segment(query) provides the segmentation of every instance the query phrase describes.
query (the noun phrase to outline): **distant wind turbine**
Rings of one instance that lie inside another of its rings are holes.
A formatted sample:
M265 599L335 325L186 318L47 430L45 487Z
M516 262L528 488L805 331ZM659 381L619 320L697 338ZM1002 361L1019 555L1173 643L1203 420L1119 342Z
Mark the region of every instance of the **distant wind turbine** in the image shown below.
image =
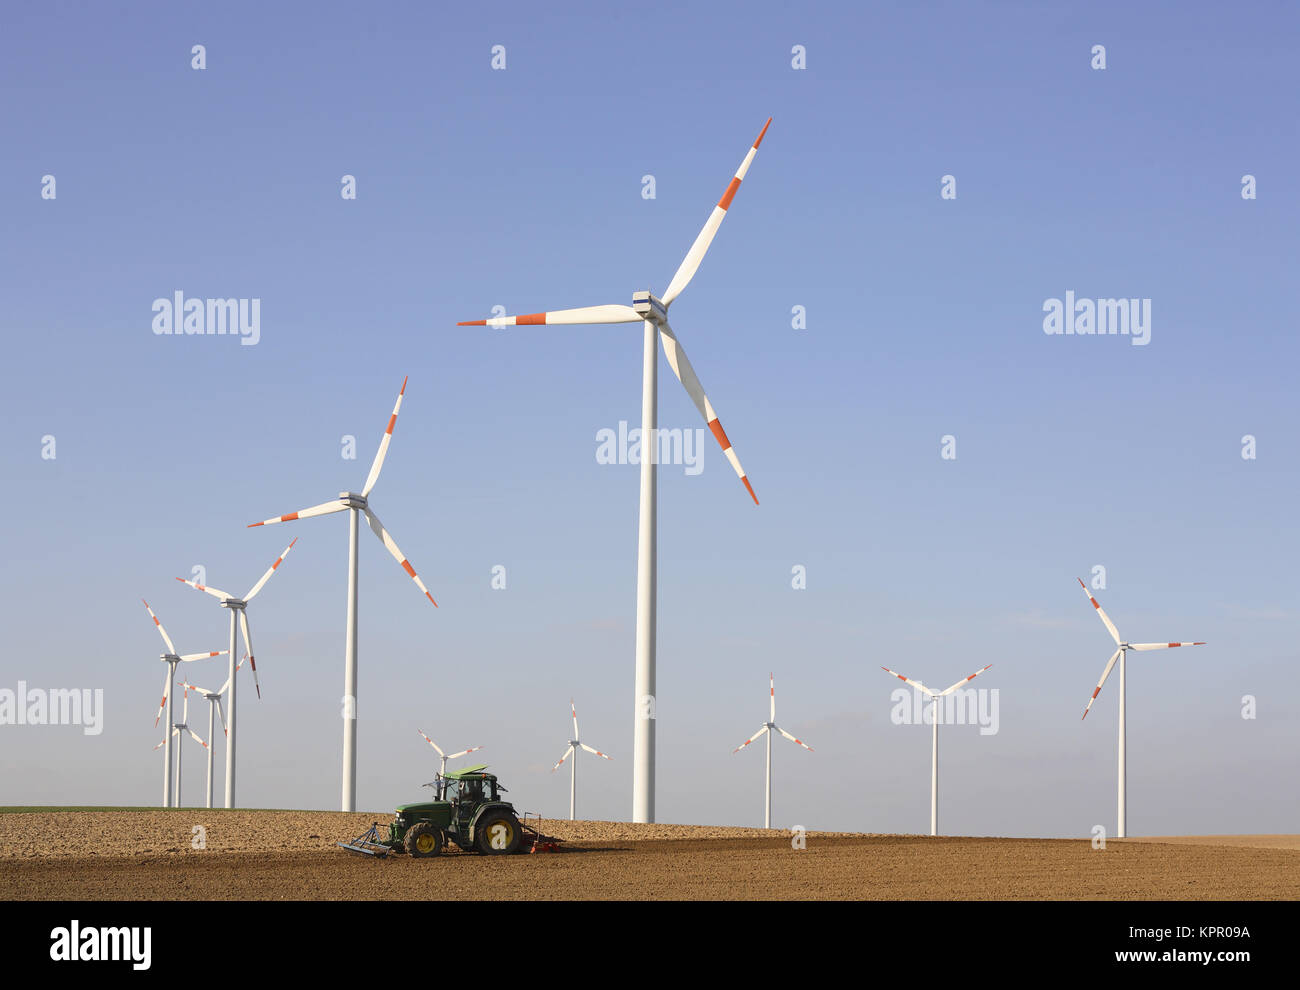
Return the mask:
M260 690L246 607L265 585L297 542L295 538L259 579L241 599L218 589L182 577L177 580L220 600L222 607L229 610L229 675L226 684L229 689L229 723L227 729L225 792L225 808L235 808L237 723L235 670L243 663L236 664L236 626L237 620L242 631L247 659L252 670L259 699Z
M776 732L810 752L814 751L811 747L775 724L774 676L770 673L770 719L752 736L733 751L733 755L743 749L762 736L767 735L765 810L765 828L771 828L772 790L772 733Z
M933 703L932 710L932 779L931 836L937 836L938 798L938 727L940 723L942 707L939 699L950 694L992 666L990 664L943 690L936 692L918 681L914 681L888 668L880 668L930 697Z
M571 710L574 730L574 734L567 747L565 753L552 769L553 774L572 754L573 760L571 768L570 820L576 820L576 779L577 753L579 749L608 760L613 759L600 751L580 741L580 737L576 713L576 709L571 699Z
M1081 718L1085 718L1118 659L1120 668L1118 739L1118 775L1117 814L1118 822L1117 837L1126 837L1126 655L1128 650L1145 651L1186 646L1205 645L1205 642L1176 642L1131 644L1123 641L1115 626L1081 580L1077 579L1101 620L1116 643L1118 648L1110 658Z
M178 663L186 663L217 656L223 655L226 651L215 651L183 655L177 655L173 644L165 629L146 601L142 600L167 648L167 653L161 654L160 659L169 666L163 688L163 693L155 723L155 728L165 709L168 727L173 725L172 699L174 686L175 670ZM173 763L172 732L168 731L164 739L165 753L164 766L163 807L170 807L172 803Z
M480 750L484 748L483 746L477 746L448 755L427 735L421 730L416 729L426 742L437 751L441 759L441 767L439 772L440 776L446 773L447 765L450 760L458 758Z

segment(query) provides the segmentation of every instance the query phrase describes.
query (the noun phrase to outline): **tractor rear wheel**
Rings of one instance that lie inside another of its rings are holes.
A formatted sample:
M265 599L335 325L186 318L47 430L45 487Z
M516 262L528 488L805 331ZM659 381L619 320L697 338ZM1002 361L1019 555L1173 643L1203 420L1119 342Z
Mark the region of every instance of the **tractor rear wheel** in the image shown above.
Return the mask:
M404 840L405 850L414 858L420 858L438 856L442 851L444 844L444 836L442 830L428 822L418 822L407 831Z
M522 840L522 828L513 814L504 810L488 811L475 827L476 844L480 852L486 855L501 855L512 854L518 851Z

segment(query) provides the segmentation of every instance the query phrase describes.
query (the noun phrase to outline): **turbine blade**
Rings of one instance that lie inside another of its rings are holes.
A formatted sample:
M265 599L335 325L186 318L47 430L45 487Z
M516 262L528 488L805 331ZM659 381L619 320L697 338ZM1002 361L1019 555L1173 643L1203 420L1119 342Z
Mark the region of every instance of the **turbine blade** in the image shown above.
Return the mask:
M198 590L209 594L221 600L229 599L232 596L218 589L208 586L202 585L192 580L177 577L176 580L180 581Z
M573 751L572 745L566 748L565 753L552 769L552 773L559 769L562 764L567 760Z
M205 659L225 654L229 651L212 651L188 654L179 657L180 661L185 662L191 662L202 659Z
M164 746L166 742L166 736L163 740L152 748L156 751Z
M928 695L933 697L936 693L919 681L914 681L888 668L882 667L881 669Z
M193 690L201 694L206 695L212 693L206 691L206 689L201 688L192 684L187 681L182 681L183 687L187 690Z
M297 537L286 548L244 597L245 602L250 601L257 595L273 574L296 543Z
M165 676L161 699L159 709L155 719L155 729L165 709L167 698L171 685L171 673L170 668Z
M220 698L218 697L215 702L217 708L217 712L223 729L223 734L228 737L228 730L226 722L224 718L224 712Z
M1142 651L1200 645L1206 645L1204 641L1199 642L1180 642L1158 643L1130 644L1130 648L1135 650Z
M429 737L420 730L416 730L425 740L429 744L438 752L440 756L450 759L450 757L445 757L445 755L438 745Z
M446 758L449 760L455 759L485 748L482 746L477 746L452 754Z
M757 506L758 500L736 455L729 439L704 391L702 386L681 345L669 325L665 322L659 326L661 340L668 362L674 373L692 399L734 470L741 480Z
M799 745L812 753L813 749L802 741L779 727L775 729L783 736L789 740Z
M580 733L578 727L578 721L576 715L576 706L575 708L572 698L571 701L571 710L574 729L574 740L580 739Z
M205 748L208 748L208 743L203 740L199 735L187 726L187 730L192 737Z
M255 655L251 641L251 635L245 609L239 609L240 624L246 649L246 657L250 664L254 678L258 698L260 699L260 684L257 675L255 659Z
M362 497L368 496L376 484L392 438L392 433L397 419L408 378L405 378L400 391L374 460L362 491Z
M147 603L142 599L161 636L165 643L169 654L175 654L176 650L170 638L159 620Z
M381 540L394 558L414 581L417 586L437 608L436 602L415 571L378 518L367 505L364 511L371 529Z
M338 498L329 502L320 504L312 507L285 515L250 524L246 528L255 527L317 516L345 510L349 506Z
M483 326L496 327L538 325L616 324L621 323L642 322L643 317L631 307L624 305L610 304L530 314L459 322L457 326Z
M604 758L608 760L612 760L612 758L600 751L582 742L581 746L584 750L594 755Z
M770 673L770 717L769 721L774 722L775 718L774 682L774 675Z
M1099 616L1112 636L1117 645L1122 642L1120 635L1115 626L1084 584L1081 579L1077 579L1097 612Z
M965 678L964 678L938 694L939 697L945 696L951 693L983 672L990 668L993 664L989 664Z
M1085 708L1082 718L1086 718L1092 704L1095 700L1121 653L1121 649L1117 649L1110 658L1094 691Z
M733 750L733 754L746 747L759 738L767 731L767 727L765 725L752 736L735 749Z
M693 278L710 246L756 154L771 121L769 117L719 201L679 267L661 300L665 306L669 306Z

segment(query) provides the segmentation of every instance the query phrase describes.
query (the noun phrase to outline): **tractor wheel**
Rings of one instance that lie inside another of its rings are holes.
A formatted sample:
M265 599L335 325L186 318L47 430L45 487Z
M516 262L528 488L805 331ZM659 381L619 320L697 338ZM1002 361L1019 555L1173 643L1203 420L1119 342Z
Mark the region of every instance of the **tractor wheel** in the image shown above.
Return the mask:
M522 839L522 829L516 817L507 811L501 810L487 812L475 827L476 844L480 852L486 855L503 855L516 853L519 849Z
M414 858L420 858L438 856L442 851L444 844L444 836L441 829L427 822L419 822L406 831L404 841L405 851Z

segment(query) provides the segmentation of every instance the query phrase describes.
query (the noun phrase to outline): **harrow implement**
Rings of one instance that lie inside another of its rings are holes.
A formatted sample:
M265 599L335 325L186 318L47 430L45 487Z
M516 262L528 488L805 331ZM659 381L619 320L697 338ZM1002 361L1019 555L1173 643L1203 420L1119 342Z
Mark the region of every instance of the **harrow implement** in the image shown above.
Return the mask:
M377 821L364 833L347 843L341 842L335 844L348 851L384 859L392 850L390 846L384 843L380 836Z

